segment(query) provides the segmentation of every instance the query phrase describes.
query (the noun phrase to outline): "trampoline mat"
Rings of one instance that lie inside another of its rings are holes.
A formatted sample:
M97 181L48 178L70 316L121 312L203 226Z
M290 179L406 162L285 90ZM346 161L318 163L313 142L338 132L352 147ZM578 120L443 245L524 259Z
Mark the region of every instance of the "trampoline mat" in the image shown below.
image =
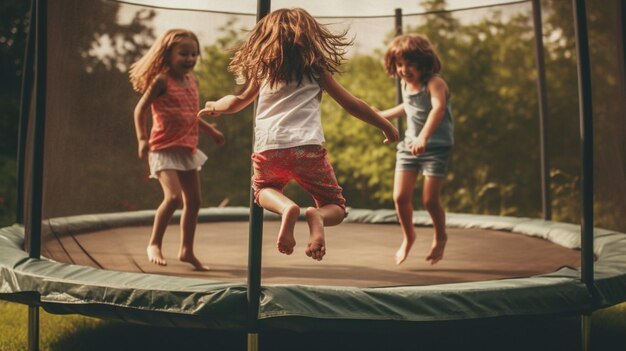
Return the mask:
M449 238L443 260L434 265L424 260L432 244L433 229L429 227L416 227L417 239L407 260L401 265L395 265L394 255L403 238L399 224L377 224L343 223L338 226L326 228L327 255L319 262L307 257L304 252L308 238L307 222L297 222L295 233L297 244L293 255L280 254L275 247L280 221L265 221L263 231L262 284L289 284L367 287L409 286L492 280L507 278L525 277L553 272L564 266L580 267L580 252L562 247L542 239L514 233L494 230L447 228ZM247 278L248 252L248 221L200 223L197 228L194 251L200 260L211 267L210 271L194 271L192 266L177 259L180 234L178 224L171 224L166 232L162 249L168 266L159 266L149 262L146 255L146 247L151 231L150 226L129 226L78 234L65 234L43 242L42 255L57 261L93 267L112 271L139 272L235 282L245 282Z

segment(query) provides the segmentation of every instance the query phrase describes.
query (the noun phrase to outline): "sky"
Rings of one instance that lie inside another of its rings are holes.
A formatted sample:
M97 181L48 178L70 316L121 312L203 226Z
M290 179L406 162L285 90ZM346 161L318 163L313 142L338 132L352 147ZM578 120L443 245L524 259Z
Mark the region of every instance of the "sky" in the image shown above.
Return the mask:
M419 6L420 0L271 0L272 8L291 7L302 7L318 18L320 22L332 24L331 29L338 30L349 29L348 35L356 40L349 54L360 52L369 53L376 49L384 49L386 36L394 30L394 10L401 7L403 15L423 13L424 9ZM120 15L120 22L129 21L137 10L144 7L129 4L141 4L157 7L157 15L154 21L156 36L172 28L184 28L192 30L197 34L202 45L211 45L221 34L217 29L233 18L233 14L248 14L237 17L236 29L244 31L251 29L255 22L256 0L189 0L183 1L161 0L123 0ZM449 10L465 9L506 3L519 3L519 5L506 6L514 11L530 8L530 1L500 0L447 0ZM459 11L459 16L464 16L464 20L471 21L474 13L484 14L484 11ZM405 23L411 20L415 21L420 19L416 16L403 19ZM362 17L366 18L336 18L339 16ZM371 16L382 16L375 18L367 18Z

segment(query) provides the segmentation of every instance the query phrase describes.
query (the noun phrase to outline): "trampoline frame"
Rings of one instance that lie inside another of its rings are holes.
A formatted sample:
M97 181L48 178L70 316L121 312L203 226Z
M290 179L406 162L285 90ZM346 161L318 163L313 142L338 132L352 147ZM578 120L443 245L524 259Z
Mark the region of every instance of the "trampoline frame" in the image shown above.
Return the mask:
M261 305L255 317L255 333L249 333L253 340L258 333L273 330L304 331L352 330L370 331L388 328L403 330L418 327L424 323L455 322L504 317L585 315L596 309L623 302L626 289L626 234L595 228L597 264L596 296L591 295L586 285L581 282L579 270L567 268L552 273L529 277L476 282L381 288L363 288L282 284L267 284L259 287ZM55 313L76 313L94 317L155 325L250 331L247 298L249 291L246 284L138 273L113 272L30 257L23 249L25 229L18 224L0 229L0 296ZM537 219L448 213L448 227L489 229L538 237L571 249L580 247L579 226ZM50 219L44 222L43 230L61 236L150 223L155 211L132 212L78 216ZM199 222L249 221L249 209L241 207L201 209ZM397 223L394 210L352 210L345 222L382 224ZM414 219L417 226L431 225L426 211L415 211ZM266 214L262 220L279 220L274 214ZM150 309L144 308L149 300Z

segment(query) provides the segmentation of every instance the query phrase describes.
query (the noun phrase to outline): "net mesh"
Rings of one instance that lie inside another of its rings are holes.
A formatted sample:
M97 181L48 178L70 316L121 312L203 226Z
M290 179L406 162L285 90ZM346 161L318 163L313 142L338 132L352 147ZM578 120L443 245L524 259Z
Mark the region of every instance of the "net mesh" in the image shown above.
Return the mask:
M127 72L131 63L136 61L162 32L171 28L187 28L197 33L204 49L195 73L200 82L201 103L235 92L239 88L226 70L232 48L254 24L255 16L181 10L169 10L111 1L66 0L49 5L47 110L46 114L43 218L157 208L162 196L158 182L148 179L147 165L138 159L132 112L140 96L132 91ZM451 12L439 11L403 17L403 31L427 33L441 55L444 66L442 74L452 92L456 144L442 196L447 211L539 217L541 212L538 109L531 5L529 1L507 5ZM626 134L622 23L619 1L602 2L603 6L588 6L593 86L596 225L625 232L626 220L620 215L626 212ZM575 223L580 220L579 175L581 166L575 49L570 4L555 1L544 4L544 25L548 90L548 139L554 219ZM378 131L347 116L327 96L322 107L328 151L351 207L393 207L391 195L395 149L380 144L381 137ZM203 206L231 205L246 206L249 200L252 111L251 106L236 115L215 120L228 139L226 146L216 147L207 136L201 136L199 146L210 158L201 171ZM394 81L384 75L381 61L384 49L395 33L393 16L372 18L320 18L337 31L347 27L354 42L339 80L357 96L380 109L394 106ZM299 188L290 186L285 191L303 206L313 203ZM422 192L417 184L416 201Z

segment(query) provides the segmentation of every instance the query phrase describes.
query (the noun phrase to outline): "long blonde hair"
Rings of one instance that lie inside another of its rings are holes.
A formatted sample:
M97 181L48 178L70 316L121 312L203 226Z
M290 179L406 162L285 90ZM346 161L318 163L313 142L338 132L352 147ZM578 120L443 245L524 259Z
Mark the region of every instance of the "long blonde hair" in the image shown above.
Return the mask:
M397 76L396 63L400 57L413 65L426 76L439 73L442 68L442 64L436 51L427 37L423 35L413 33L399 36L393 39L388 47L385 55L384 64L386 72L391 76Z
M153 81L159 74L168 70L169 66L168 59L172 49L176 45L181 42L183 38L192 38L200 48L199 42L196 35L191 31L183 29L171 29L164 33L151 47L145 55L131 66L129 71L130 81L134 90L143 93L145 92Z
M266 80L272 88L279 82L288 82L295 80L301 83L304 76L313 77L325 70L334 73L338 72L338 68L344 58L346 47L352 44L352 40L346 39L347 30L337 34L333 33L323 25L317 22L308 12L300 8L280 9L272 12L257 23L246 39L237 50L229 66L229 70L239 78L243 78L248 82Z

